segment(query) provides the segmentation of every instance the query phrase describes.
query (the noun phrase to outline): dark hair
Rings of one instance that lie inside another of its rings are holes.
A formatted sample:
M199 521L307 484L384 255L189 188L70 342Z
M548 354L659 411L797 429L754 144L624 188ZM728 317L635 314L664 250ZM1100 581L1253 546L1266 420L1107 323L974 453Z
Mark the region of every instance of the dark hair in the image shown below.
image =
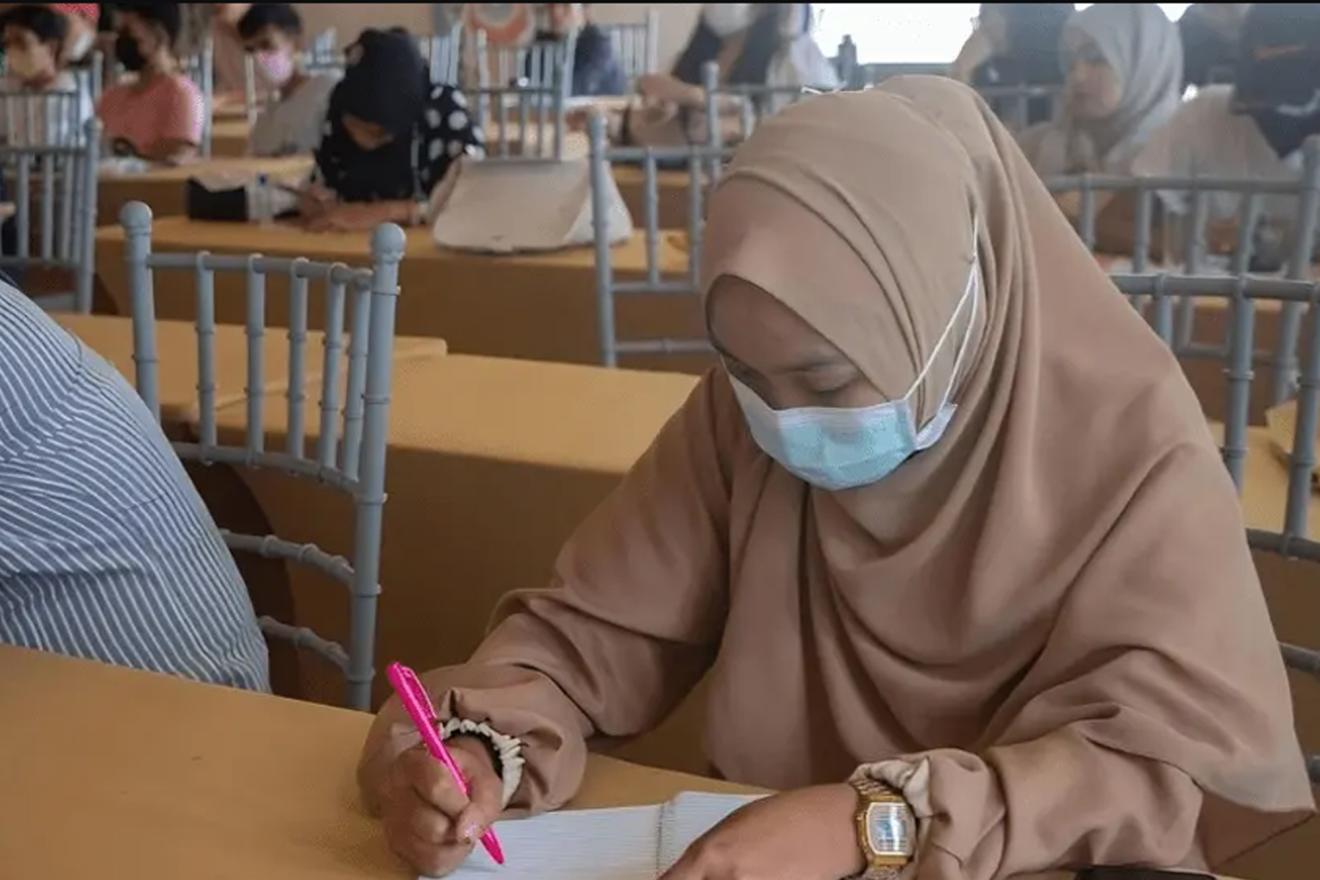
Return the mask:
M245 40L253 38L266 27L273 27L291 36L299 36L302 32L302 20L292 4L278 3L254 3L239 21L237 27L240 37Z
M756 4L755 19L749 24L742 49L725 78L730 84L761 85L766 83L771 62L786 41L782 31L782 16L788 14L784 8L787 4ZM724 42L706 23L702 16L679 59L675 63L672 73L678 80L700 86L703 66L717 57Z
M166 32L172 50L179 39L182 28L182 17L179 3L165 3L127 3L117 4L116 10L118 14L133 14L145 22L158 25Z
M11 25L30 31L43 43L55 43L62 46L68 30L68 25L64 16L45 5L33 4L20 4L0 15L0 28Z

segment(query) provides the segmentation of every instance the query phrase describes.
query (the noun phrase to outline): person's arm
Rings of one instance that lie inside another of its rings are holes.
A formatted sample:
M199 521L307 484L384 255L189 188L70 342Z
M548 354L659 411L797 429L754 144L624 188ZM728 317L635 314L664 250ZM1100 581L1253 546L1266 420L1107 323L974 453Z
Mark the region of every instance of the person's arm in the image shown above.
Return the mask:
M916 866L908 880L986 880L1097 865L1144 865L1204 870L1301 821L1312 812L1310 788L1292 722L1286 678L1226 475L1209 442L1176 446L1145 476L1103 545L1082 564L1060 608L1041 623L1051 631L1035 663L1025 669L976 743L879 759L857 770L901 792L918 819ZM852 831L853 802L838 784L786 792L744 809L707 835L664 880L710 880L730 876L840 877L839 841ZM1223 486L1224 503L1187 508L1176 486L1210 481ZM1123 627L1113 626L1121 607Z
M517 742L525 768L507 806L534 811L559 807L577 791L585 766L588 737L627 737L646 731L663 719L691 689L713 660L726 612L730 475L727 450L748 440L733 418L737 411L728 386L718 376L707 375L622 482L576 532L558 558L551 588L508 595L496 614L497 624L467 664L428 672L422 676L442 717L482 724ZM390 729L405 717L393 698L381 709L364 748L358 776L368 807L380 809L394 756Z

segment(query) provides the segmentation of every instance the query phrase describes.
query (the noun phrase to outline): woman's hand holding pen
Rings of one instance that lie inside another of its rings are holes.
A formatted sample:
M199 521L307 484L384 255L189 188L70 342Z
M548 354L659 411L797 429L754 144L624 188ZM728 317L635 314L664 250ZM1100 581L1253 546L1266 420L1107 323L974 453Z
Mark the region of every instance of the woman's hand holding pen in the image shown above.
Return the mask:
M448 771L419 744L408 748L406 744L418 741L417 734L401 724L361 768L360 781L370 809L381 816L387 840L394 853L424 875L438 877L450 873L467 859L481 834L493 823L501 811L503 786L488 748L482 740L461 736L448 739L445 744L469 783L470 798L459 791Z

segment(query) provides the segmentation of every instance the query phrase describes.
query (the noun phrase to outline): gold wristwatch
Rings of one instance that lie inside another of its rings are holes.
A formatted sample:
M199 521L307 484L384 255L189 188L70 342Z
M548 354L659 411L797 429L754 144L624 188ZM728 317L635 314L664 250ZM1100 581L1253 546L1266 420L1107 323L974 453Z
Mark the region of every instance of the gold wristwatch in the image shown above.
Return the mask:
M856 818L859 843L868 866L859 880L896 880L912 859L916 846L916 820L910 806L899 792L884 783L868 778L851 780L851 784L858 793L859 802Z

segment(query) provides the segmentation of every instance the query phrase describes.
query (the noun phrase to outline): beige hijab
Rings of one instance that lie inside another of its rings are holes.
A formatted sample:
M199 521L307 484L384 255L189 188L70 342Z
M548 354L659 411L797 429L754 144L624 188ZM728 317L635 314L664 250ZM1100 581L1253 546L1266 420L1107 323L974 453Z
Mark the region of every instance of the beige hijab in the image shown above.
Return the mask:
M588 736L628 736L651 727L709 670L707 755L728 778L780 788L844 779L860 764L894 759L928 766L931 815L924 828L919 880L980 880L1089 863L1198 867L1224 859L1309 815L1312 805L1281 665L1232 489L1180 368L1109 283L1067 224L1005 130L971 91L946 79L901 78L869 92L824 96L794 105L756 129L713 198L708 227L706 278L732 273L762 287L835 343L888 395L902 394L913 381L962 294L977 232L984 290L971 365L955 396L959 409L943 440L873 486L832 494L809 488L753 446L724 375L709 374L628 477L563 550L552 589L511 596L495 629L468 665L428 674L444 713L484 721L522 741L528 770L513 805L540 809L563 803L580 781ZM950 379L953 351L938 356L918 400L923 423ZM377 737L398 711L387 707Z

